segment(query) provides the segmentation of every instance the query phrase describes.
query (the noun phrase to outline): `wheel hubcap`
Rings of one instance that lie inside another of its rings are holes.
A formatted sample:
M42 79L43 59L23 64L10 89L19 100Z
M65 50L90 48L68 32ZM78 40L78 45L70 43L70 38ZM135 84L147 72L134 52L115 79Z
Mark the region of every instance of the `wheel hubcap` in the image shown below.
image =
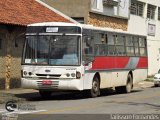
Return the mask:
M126 87L127 87L127 92L130 92L131 90L131 84L129 82Z
M94 81L93 84L93 91L94 93L98 93L98 83Z

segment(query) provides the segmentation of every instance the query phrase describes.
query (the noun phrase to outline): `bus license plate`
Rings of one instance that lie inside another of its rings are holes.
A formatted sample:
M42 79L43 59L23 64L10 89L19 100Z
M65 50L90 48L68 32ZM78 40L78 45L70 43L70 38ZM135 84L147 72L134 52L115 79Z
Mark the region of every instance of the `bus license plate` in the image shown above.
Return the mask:
M43 80L42 83L42 85L52 85L52 81L50 80Z

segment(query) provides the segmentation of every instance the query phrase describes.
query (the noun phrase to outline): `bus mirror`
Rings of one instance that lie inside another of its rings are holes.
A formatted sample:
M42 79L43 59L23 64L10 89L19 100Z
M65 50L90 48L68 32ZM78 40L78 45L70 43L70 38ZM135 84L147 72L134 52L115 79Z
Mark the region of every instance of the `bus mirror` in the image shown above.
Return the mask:
M94 56L82 56L84 57L84 61L81 63L84 65L86 65L94 61Z

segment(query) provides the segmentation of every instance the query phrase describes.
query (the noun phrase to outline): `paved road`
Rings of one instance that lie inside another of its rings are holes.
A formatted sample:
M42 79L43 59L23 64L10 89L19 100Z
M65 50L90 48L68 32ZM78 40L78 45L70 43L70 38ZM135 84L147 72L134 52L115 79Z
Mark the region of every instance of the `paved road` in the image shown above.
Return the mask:
M14 113L24 114L28 114L32 113L32 115L29 115L26 120L31 119L34 115L41 116L41 117L37 119L44 119L44 113L48 115L45 119L55 117L56 116L52 116L52 114L64 114L62 115L68 114L118 114L120 113L125 114L129 113L136 114L152 114L150 113L156 114L160 114L160 87L154 87L148 88L138 87L134 89L132 93L128 94L117 94L113 91L109 90L107 91L103 91L102 95L101 97L93 98L89 98L83 97L83 96L76 93L69 93L65 94L65 93L53 95L50 99L45 100L40 97L38 93L26 94L19 94L16 96L27 99L27 101L23 103L19 103L17 104L28 105L35 107L35 110L31 111L18 111ZM0 112L4 114L4 105L0 105ZM78 117L80 118L78 119L82 118L84 117ZM93 115L95 119L95 115ZM65 115L64 118L66 117Z

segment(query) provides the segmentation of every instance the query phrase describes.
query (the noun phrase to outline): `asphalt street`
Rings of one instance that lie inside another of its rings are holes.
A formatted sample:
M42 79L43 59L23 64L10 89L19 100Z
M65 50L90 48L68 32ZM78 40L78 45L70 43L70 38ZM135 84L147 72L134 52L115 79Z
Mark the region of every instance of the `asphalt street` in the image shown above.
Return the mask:
M20 103L16 103L20 106L22 106L22 109L27 106L31 106L35 110L29 110L25 111L20 109L16 111L8 113L5 109L5 104L0 105L0 112L2 115L6 113L11 114L19 114L19 119L28 120L36 119L41 120L49 120L55 118L61 117L61 119L71 118L82 119L92 119L90 118L100 119L97 117L103 118L112 117L109 115L116 114L160 114L160 87L153 87L153 86L145 88L141 86L137 86L131 93L127 94L118 94L113 90L103 90L101 96L96 98L92 98L84 97L82 94L78 93L60 93L62 94L57 93L53 94L51 98L47 99L42 99L39 95L38 93L29 93L17 94L17 97L22 98L27 100Z

